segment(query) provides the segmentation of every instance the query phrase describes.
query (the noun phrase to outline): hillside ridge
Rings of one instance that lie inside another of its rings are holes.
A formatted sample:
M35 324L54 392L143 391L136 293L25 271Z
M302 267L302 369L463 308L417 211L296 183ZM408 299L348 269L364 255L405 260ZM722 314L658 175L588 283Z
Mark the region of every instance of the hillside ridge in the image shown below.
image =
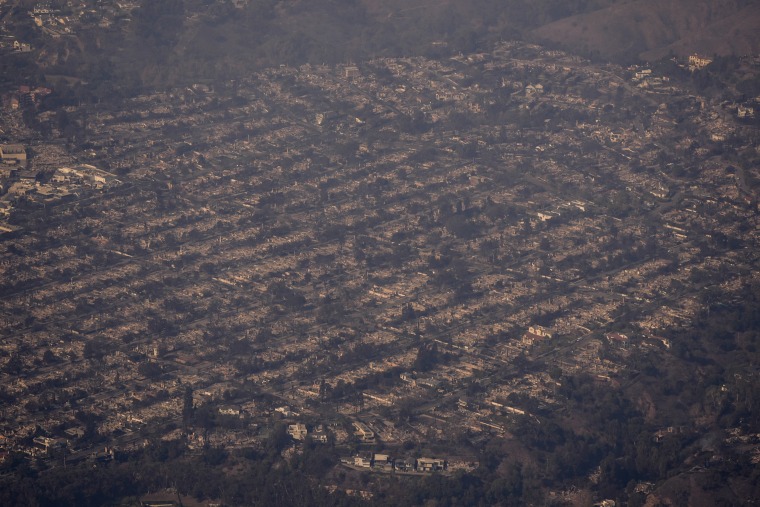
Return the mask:
M613 5L590 13L575 15L546 24L530 33L537 41L558 45L564 48L604 59L625 60L657 60L671 53L682 57L694 52L712 55L746 54L760 52L760 6L741 0L717 0L695 2L686 0L670 0L662 2L650 0L638 0L628 3Z

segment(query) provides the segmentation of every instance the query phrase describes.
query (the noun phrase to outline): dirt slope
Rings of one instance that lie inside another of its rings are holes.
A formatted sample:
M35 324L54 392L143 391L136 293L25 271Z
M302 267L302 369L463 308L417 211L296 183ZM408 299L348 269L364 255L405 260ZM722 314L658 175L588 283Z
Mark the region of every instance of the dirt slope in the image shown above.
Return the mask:
M682 56L695 52L707 54L743 54L760 51L760 6L755 2L736 0L635 0L627 3L619 4L587 14L572 16L543 26L532 32L537 41L554 43L571 50L604 58L619 59L656 59L667 55L671 50L676 54Z

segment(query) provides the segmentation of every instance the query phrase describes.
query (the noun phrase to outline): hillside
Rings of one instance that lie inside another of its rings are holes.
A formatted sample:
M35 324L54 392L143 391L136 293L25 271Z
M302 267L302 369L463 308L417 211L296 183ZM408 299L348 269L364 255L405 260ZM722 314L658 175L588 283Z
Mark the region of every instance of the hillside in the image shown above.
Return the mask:
M435 58L487 49L500 40L520 40L535 28L572 15L591 12L615 3L615 0L576 1L538 0L450 0L438 3L422 0L380 2L376 0L260 0L245 2L182 0L155 2L145 0L136 3L137 7L97 11L102 20L93 15L72 17L70 21L76 35L69 37L51 37L34 25L30 17L23 11L12 11L13 29L39 50L35 60L45 74L59 74L79 77L96 88L106 80L112 88L133 90L137 87L175 86L179 83L234 79L254 70L284 64L289 65L358 62L380 57L423 56Z
M747 7L732 15L711 24L698 32L686 35L668 46L651 50L639 55L646 60L656 60L671 52L677 55L686 55L696 51L702 54L734 55L757 54L760 50L760 4Z
M754 53L760 51L760 6L741 0L716 0L695 2L687 0L671 0L662 2L651 0L639 0L628 3L617 4L586 14L579 14L546 24L533 31L532 35L541 42L557 44L569 50L591 55L602 59L629 60L641 59L655 60L672 53L683 56L695 52L723 55Z
M13 19L13 30L38 49L34 62L44 73L75 76L100 89L100 95L152 87L176 86L181 83L235 79L248 74L252 70L281 65L359 62L379 57L423 56L435 58L486 50L500 40L530 40L557 46L582 55L612 61L655 60L671 53L742 54L760 52L760 6L745 0L702 0L693 4L686 0L659 2L652 0L535 1L521 0L448 0L437 4L422 0L380 2L376 0L314 0L309 2L272 0L233 3L178 0L158 3L140 2L137 8L120 11L102 23L95 17L72 17L75 36L54 38L37 29L26 14L18 11ZM31 67L25 75L35 75ZM17 68L11 75L20 76Z

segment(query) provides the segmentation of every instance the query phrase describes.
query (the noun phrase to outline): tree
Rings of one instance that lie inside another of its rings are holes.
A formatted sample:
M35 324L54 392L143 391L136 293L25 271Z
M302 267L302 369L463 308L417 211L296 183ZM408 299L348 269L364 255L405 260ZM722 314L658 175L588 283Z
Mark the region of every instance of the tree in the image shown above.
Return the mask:
M429 371L435 367L439 360L439 356L437 342L429 341L421 344L418 350L417 355L413 364L413 368L418 371L424 372Z
M4 371L9 374L16 375L22 371L23 367L23 362L18 354L12 354L10 358L3 368Z
M57 362L58 360L57 356L50 350L48 348L43 354L43 361L47 364L53 364Z
M195 409L193 399L193 391L191 387L187 386L184 393L183 398L183 404L182 417L183 423L187 424L193 417Z
M149 379L154 380L161 376L163 372L161 365L153 361L143 361L138 367L138 372L145 377Z

